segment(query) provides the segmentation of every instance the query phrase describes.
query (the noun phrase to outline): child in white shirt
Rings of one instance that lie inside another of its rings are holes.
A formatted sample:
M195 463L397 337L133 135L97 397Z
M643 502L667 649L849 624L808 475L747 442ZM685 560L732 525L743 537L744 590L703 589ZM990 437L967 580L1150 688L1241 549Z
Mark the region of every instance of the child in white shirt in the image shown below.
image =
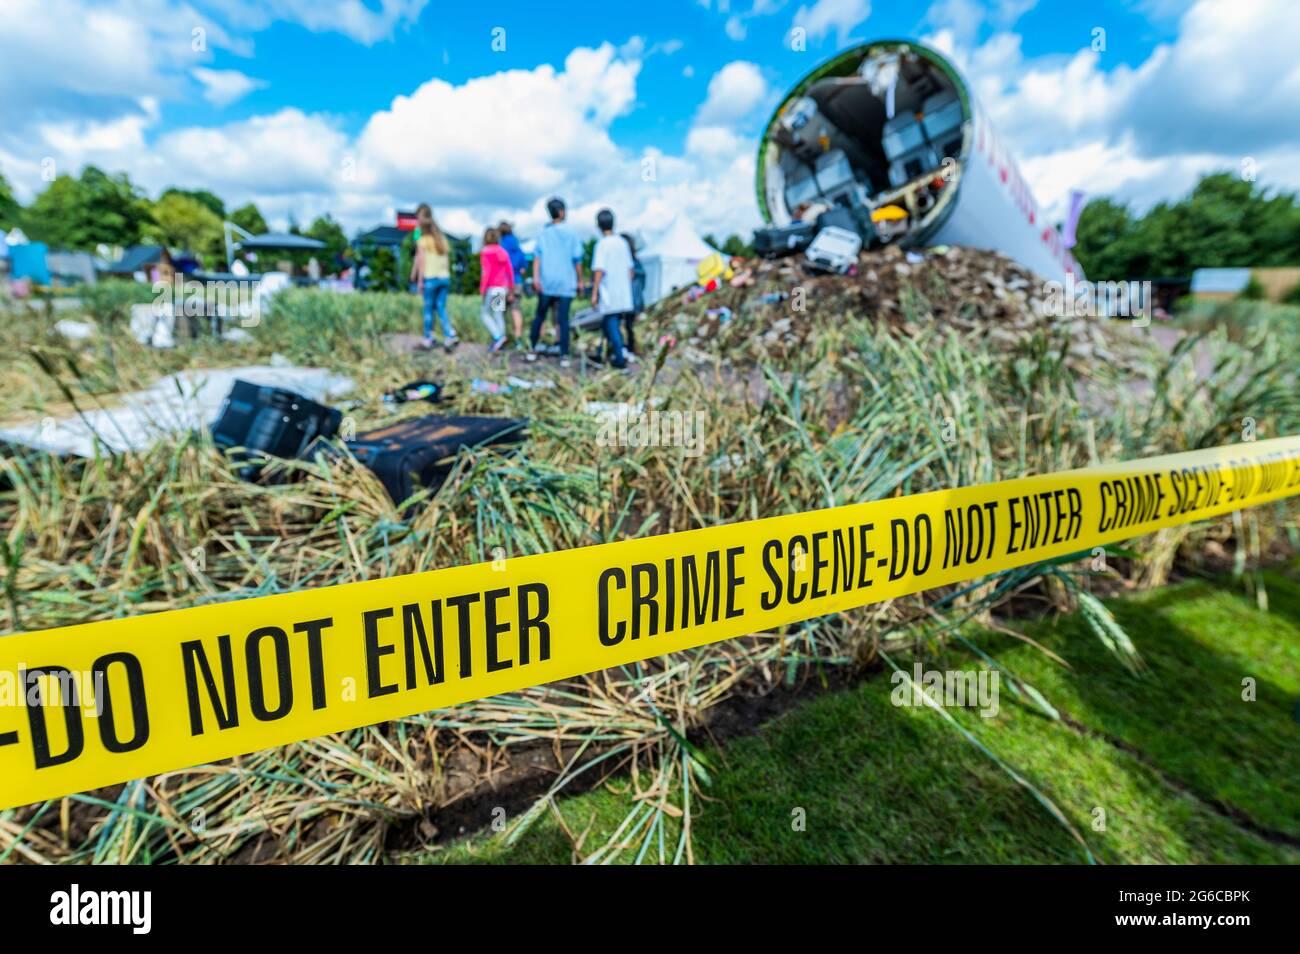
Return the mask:
M628 366L620 329L620 320L634 312L632 281L634 268L628 243L619 235L614 233L614 215L609 209L602 209L596 217L601 236L594 249L592 265L594 276L592 303L601 313L603 327L613 367L621 369Z

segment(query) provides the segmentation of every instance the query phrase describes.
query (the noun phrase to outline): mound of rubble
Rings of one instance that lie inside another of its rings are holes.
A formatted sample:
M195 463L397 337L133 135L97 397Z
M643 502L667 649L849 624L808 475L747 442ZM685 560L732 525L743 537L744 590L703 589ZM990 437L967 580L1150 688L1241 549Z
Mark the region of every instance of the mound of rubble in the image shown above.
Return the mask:
M954 331L969 335L990 349L1008 352L1041 329L1067 336L1070 360L1089 363L1113 359L1113 344L1103 332L1104 322L1095 318L1054 316L1046 284L1026 268L999 253L965 247L941 246L923 251L907 251L894 245L863 251L849 274L824 274L808 269L802 256L771 260L733 260L734 276L707 293L697 285L659 302L649 317L660 333L674 336L679 353L688 360L709 361L722 354L728 361L793 358L812 338L852 318L866 317L900 334L915 336Z

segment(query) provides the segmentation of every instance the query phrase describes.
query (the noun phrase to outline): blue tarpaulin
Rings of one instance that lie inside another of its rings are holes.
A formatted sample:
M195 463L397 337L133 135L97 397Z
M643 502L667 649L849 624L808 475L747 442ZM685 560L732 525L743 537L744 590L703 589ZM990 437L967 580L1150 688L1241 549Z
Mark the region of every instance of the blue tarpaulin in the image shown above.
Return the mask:
M16 279L29 278L34 284L49 285L51 278L47 263L47 247L44 243L33 242L10 246L12 278Z

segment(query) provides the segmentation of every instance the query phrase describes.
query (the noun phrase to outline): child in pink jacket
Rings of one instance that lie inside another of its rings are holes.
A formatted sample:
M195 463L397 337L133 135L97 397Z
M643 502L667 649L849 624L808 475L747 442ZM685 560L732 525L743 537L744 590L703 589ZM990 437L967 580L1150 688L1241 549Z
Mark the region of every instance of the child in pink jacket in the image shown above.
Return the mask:
M500 232L494 228L488 228L484 235L480 258L481 271L480 290L483 297L480 318L492 337L491 352L499 352L506 342L504 317L509 293L515 285L512 265L508 254L500 245Z

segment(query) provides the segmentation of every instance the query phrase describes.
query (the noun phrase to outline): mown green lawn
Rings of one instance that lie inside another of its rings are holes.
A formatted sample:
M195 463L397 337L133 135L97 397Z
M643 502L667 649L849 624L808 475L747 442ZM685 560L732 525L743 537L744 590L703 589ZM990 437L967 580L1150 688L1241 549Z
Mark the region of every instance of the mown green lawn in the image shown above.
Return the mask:
M972 708L947 711L1062 812L1065 823L932 709L893 706L887 676L813 699L761 728L755 735L703 752L713 778L692 804L693 859L705 863L981 863L1042 862L1175 863L1300 862L1300 572L1266 573L1270 610L1265 613L1230 580L1186 583L1109 603L1143 655L1145 671L1131 676L1076 616L1030 623L1022 631L1065 659L1068 670L1039 650L1006 636L986 644L1002 669L1037 688L1062 716L1054 721L1001 685L999 714L986 720ZM628 814L624 780L558 803L565 824L549 813L513 845L486 835L414 859L431 862L566 863L578 857L566 829L582 841L581 856L600 846ZM672 857L679 833L674 822L652 832L644 858ZM926 667L973 668L971 657L952 648ZM626 861L639 853L648 825L631 837ZM1242 701L1245 678L1255 679L1255 701Z

